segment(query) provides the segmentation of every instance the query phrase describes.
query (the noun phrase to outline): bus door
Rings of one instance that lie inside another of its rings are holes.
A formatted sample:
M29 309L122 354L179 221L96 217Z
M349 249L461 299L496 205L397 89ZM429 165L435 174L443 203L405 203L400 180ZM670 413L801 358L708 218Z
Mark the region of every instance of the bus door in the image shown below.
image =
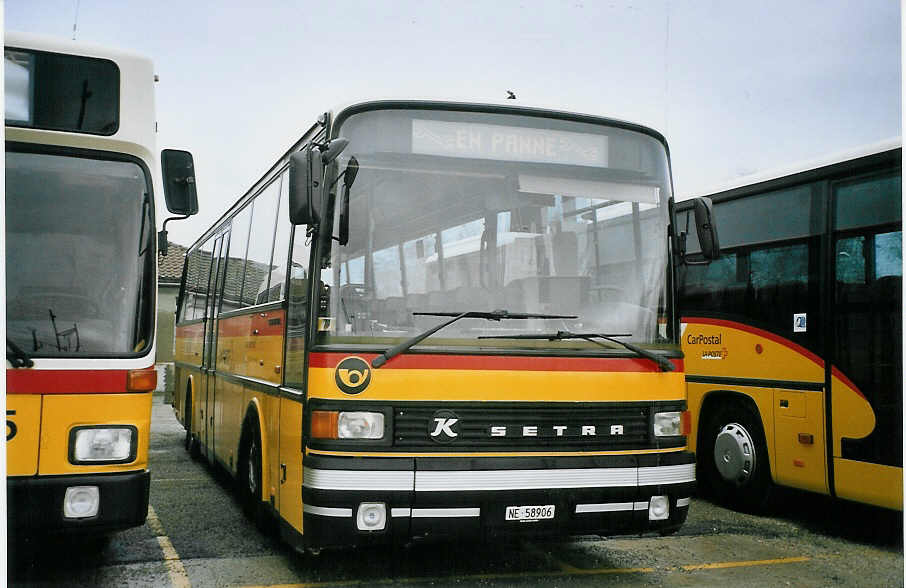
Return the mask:
M217 315L219 311L221 298L221 292L225 267L226 255L229 250L227 232L216 239L213 250L213 259L208 302L205 341L204 369L206 385L204 440L208 459L213 463L215 456L215 449L214 444L216 379L218 330L218 324Z
M837 496L892 508L902 508L902 400L903 388L902 353L902 266L901 176L898 171L832 184L833 229L832 236L832 355L827 377L832 397L832 444L835 488Z

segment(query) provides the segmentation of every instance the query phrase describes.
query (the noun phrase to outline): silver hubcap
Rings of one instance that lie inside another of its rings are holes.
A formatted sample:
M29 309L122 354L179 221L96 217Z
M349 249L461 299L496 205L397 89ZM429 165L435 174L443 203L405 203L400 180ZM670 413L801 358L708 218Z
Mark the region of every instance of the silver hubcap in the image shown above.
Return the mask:
M257 449L257 442L253 439L250 445L249 449L247 463L248 461L248 484L249 490L252 495L256 495L258 488L256 466L254 456Z
M724 426L717 436L714 448L714 456L716 467L722 478L739 486L746 484L752 477L756 464L756 457L754 441L749 432L739 424L731 423Z

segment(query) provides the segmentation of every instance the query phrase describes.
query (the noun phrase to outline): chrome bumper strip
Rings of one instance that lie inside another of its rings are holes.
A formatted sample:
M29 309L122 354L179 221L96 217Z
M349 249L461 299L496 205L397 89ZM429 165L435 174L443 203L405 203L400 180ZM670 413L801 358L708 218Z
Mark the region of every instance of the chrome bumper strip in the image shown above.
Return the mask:
M352 509L346 508L340 508L322 507L306 504L303 507L304 512L309 514L332 517L345 517L352 518Z
M423 509L412 509L412 518L446 518L469 517L480 517L480 508L425 508Z
M493 491L547 489L631 487L687 483L695 481L695 464L683 464L669 466L634 468L585 468L569 469L511 470L417 471L353 470L331 470L304 468L303 486L314 489L331 490L443 492L447 491Z

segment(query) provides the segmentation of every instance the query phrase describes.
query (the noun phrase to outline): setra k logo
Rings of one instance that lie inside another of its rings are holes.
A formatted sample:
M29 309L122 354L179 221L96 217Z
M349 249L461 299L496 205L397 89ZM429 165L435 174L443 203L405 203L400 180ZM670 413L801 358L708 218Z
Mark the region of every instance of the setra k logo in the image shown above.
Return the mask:
M371 371L369 365L363 359L356 357L347 357L338 363L335 373L335 381L339 389L347 394L358 394L364 391L370 383L371 377Z
M438 443L447 443L451 442L457 438L459 434L456 428L459 418L456 414L448 410L436 411L428 425L428 430L429 438Z

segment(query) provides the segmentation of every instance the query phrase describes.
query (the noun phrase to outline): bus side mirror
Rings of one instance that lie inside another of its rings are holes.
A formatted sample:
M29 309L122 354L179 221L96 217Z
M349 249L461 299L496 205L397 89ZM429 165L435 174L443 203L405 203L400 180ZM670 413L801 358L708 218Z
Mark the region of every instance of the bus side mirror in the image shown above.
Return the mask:
M719 258L720 254L720 248L716 226L714 222L713 211L713 204L710 198L704 197L694 198L693 205L697 234L698 239L703 257L708 260L713 260Z
M167 209L172 213L188 217L198 212L197 192L193 158L190 152L180 150L164 149L161 154L164 192Z
M290 222L294 225L316 225L320 221L321 209L321 184L323 173L323 164L320 152L312 145L308 145L301 150L292 154L290 158L289 177L289 208Z

